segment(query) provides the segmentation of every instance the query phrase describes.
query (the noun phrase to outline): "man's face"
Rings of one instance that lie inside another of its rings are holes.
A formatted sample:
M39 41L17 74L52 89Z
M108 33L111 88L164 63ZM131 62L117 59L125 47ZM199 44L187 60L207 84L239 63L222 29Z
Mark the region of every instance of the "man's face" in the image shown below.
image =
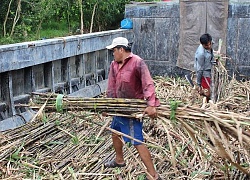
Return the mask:
M123 59L122 60L123 56L123 50L125 49L121 48L115 48L117 47L113 48L113 55L116 62L121 63L122 63Z
M212 46L212 44L213 43L209 42L206 44L202 44L203 47L207 50L211 50Z

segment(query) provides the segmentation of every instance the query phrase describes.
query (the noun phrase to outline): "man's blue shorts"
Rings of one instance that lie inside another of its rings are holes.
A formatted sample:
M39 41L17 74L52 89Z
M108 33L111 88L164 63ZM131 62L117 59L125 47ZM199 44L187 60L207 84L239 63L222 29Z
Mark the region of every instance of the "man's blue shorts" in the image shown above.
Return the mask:
M115 116L114 115L113 120L111 126L111 128L123 133L141 141L145 140L143 138L142 130L143 124L143 123L135 119L125 117ZM130 139L126 137L123 136L123 140L126 142L131 142L131 144L136 145L140 145L141 143Z

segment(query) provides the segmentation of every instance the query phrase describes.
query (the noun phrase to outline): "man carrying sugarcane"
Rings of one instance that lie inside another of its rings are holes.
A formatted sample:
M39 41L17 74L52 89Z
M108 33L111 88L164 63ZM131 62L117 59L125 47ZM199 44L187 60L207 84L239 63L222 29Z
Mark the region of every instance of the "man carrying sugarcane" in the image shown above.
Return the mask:
M211 73L212 65L217 62L214 59L213 51L212 46L212 38L210 34L206 33L200 37L200 44L196 51L195 56L194 68L196 72L198 89L199 94L205 96L207 103L210 99L211 93Z
M159 101L156 97L154 83L151 76L147 66L143 60L138 56L131 52L131 45L126 38L122 37L118 37L112 40L112 44L106 47L108 49L113 51L114 59L111 64L108 78L107 97L112 98L122 98L139 99L143 99L147 100L147 107L144 111L144 114L146 114L151 118L157 118L157 112L156 107L160 105ZM126 142L130 142L137 150L140 156L148 171L148 175L146 179L159 180L161 179L154 167L151 157L151 155L147 147L143 144L125 137L122 137L112 132L113 145L115 150L116 156L114 160L105 163L104 166L111 168L118 167L122 167L126 166L123 155L123 142L121 138ZM143 122L131 118L116 116L114 116L112 121L111 128L128 135L138 140L143 141L143 136L142 132Z

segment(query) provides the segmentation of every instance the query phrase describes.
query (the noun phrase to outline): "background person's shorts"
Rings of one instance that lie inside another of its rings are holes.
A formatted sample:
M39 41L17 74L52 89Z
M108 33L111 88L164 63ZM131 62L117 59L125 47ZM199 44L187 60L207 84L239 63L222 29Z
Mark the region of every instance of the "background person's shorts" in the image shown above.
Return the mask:
M143 141L143 137L142 130L143 123L135 119L123 117L118 116L114 116L113 119L111 126L111 128L123 133L141 141ZM136 145L142 144L139 142L135 141L123 136L123 140L126 142L131 142L131 144Z
M201 86L205 89L210 89L211 83L211 78L210 77L206 77L202 76L201 82Z

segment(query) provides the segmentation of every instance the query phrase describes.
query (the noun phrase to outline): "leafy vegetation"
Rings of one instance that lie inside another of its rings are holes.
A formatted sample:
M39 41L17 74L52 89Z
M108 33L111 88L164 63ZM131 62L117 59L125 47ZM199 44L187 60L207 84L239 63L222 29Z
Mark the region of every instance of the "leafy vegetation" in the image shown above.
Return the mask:
M48 38L93 32L119 28L121 19L122 20L124 16L125 5L131 1L129 0L57 0L6 0L1 2L0 11L0 31L2 32L0 35L0 44L6 44ZM138 2L144 0L135 0ZM153 0L146 0L151 1Z

